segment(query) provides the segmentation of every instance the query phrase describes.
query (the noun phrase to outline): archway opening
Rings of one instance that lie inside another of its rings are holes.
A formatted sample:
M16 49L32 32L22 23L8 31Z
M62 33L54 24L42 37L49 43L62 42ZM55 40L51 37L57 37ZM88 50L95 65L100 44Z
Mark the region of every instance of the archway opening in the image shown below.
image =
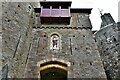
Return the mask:
M52 62L46 62L48 63L41 64L40 68L40 72L41 80L67 80L67 65L60 62L54 61L50 61Z

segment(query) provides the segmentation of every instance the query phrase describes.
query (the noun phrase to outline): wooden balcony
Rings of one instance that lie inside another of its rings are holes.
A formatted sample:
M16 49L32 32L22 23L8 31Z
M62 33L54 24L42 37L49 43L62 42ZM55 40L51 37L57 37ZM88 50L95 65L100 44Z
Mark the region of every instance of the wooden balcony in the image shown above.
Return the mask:
M70 17L70 10L68 9L41 9L41 12L40 17Z
M40 17L42 25L44 23L52 23L50 24L55 23L59 24L57 23L61 24L64 23L65 24L69 24L70 22L70 9L64 9L58 8L60 9L54 9L50 8L50 9L45 8L41 8L41 10Z

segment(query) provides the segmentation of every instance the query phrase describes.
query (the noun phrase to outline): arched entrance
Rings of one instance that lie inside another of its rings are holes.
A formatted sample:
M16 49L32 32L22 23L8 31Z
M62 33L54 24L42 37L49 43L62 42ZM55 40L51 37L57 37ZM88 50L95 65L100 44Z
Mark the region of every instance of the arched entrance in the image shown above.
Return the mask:
M40 65L40 72L41 80L67 80L67 65L63 63L55 61L49 61L51 62L47 62Z

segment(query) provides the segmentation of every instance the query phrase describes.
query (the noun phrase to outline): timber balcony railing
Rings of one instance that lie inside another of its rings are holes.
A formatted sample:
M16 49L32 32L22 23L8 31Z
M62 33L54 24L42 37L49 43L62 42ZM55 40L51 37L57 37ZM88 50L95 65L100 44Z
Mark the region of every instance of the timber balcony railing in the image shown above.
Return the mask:
M53 9L41 8L40 18L41 17L70 17L70 9Z

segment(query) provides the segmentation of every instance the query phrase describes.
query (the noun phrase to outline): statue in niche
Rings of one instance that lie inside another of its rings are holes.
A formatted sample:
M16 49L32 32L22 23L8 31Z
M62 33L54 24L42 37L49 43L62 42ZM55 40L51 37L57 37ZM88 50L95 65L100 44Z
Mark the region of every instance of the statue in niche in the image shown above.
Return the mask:
M59 49L59 36L55 34L51 36L51 42L50 49Z
M53 40L53 47L57 47L58 45L58 41L56 37L54 37Z

